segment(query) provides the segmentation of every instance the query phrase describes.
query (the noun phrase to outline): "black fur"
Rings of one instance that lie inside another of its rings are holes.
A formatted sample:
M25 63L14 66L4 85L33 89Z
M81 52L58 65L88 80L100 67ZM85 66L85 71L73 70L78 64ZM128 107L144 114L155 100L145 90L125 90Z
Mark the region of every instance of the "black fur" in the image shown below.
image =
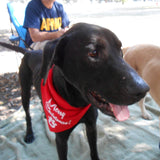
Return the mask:
M34 138L29 110L29 106L30 90L32 83L35 87L40 98L41 98L40 83L42 78L46 79L49 70L54 63L55 65L53 79L53 83L58 93L71 105L77 107L82 107L92 103L91 107L80 121L79 123L83 122L86 126L86 130L91 153L91 160L99 160L97 149L96 121L97 117L97 108L101 109L101 106L104 110L108 105L108 103L112 103L122 105L128 105L136 102L144 97L149 88L148 86L129 65L125 63L122 57L121 47L121 43L114 33L104 28L95 25L80 23L75 25L59 39L48 43L44 49L43 56L41 51L31 51L26 53L23 59L20 67L19 76L22 93L22 103L26 114L27 130L25 140L28 143L33 142ZM67 160L67 141L71 132L76 126L64 132L56 133L56 141L58 154L60 160Z
M0 42L0 45L9 49L13 50L17 52L19 52L23 54L25 54L27 50L27 49L22 48L17 46L12 45L8 43L2 42Z

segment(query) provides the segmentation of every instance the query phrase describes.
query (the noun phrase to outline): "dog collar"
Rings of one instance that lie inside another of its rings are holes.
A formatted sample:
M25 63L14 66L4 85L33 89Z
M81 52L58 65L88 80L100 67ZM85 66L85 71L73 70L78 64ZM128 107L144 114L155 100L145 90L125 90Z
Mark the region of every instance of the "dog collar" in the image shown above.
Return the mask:
M41 85L41 92L43 107L47 120L47 121L50 131L55 132L61 132L71 128L76 125L79 121L84 115L88 110L90 108L91 104L85 107L74 107L72 106L59 95L56 91L53 85L53 80L52 80L54 68L54 65L49 71L49 73L45 85L43 85L43 81L44 81L42 78Z

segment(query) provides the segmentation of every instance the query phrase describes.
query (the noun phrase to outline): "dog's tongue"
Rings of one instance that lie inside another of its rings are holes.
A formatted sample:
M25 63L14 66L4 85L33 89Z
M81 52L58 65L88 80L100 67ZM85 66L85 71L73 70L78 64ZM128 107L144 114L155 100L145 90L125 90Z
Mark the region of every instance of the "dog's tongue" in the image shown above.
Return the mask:
M130 115L129 114L128 106L121 106L109 103L111 104L108 105L110 105L113 111L114 115L118 121L124 121L128 119Z

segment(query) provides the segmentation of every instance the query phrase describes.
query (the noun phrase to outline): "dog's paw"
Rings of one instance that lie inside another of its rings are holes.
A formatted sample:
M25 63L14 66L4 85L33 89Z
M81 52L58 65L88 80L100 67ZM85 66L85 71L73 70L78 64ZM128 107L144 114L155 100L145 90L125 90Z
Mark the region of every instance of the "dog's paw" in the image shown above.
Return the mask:
M35 139L33 134L29 134L28 136L27 134L24 140L25 142L29 144L30 143L32 143Z
M142 118L146 119L147 120L152 120L153 119L151 115L147 112L144 114L142 114Z

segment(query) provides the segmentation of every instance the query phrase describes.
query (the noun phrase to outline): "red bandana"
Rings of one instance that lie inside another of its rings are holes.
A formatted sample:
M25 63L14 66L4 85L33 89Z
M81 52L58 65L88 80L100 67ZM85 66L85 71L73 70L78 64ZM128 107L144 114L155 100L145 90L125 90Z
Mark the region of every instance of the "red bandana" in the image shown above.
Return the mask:
M44 111L46 115L47 120L50 131L55 132L61 132L71 128L79 122L79 121L88 110L90 108L91 104L85 107L74 107L72 106L63 99L56 91L53 85L52 76L53 78L53 70L54 66L50 69L47 80L45 85L43 85L43 80L42 78L41 84L41 88L42 100Z

